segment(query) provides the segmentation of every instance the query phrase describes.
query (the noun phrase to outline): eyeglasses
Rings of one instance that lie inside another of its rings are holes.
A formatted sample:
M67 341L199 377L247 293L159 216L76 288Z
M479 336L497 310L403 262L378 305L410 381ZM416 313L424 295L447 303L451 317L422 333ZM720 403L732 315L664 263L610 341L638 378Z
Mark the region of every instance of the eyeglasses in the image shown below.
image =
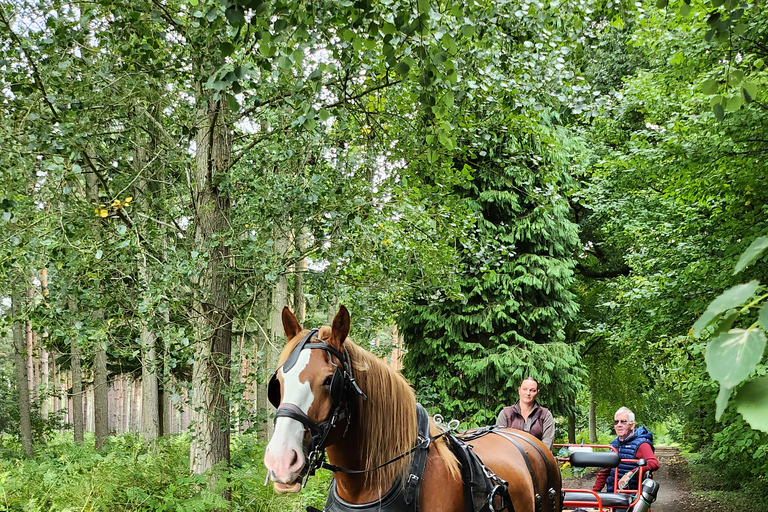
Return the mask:
M628 420L626 419L623 419L619 420L614 420L614 425L616 425L620 423L623 424L627 424L628 422Z

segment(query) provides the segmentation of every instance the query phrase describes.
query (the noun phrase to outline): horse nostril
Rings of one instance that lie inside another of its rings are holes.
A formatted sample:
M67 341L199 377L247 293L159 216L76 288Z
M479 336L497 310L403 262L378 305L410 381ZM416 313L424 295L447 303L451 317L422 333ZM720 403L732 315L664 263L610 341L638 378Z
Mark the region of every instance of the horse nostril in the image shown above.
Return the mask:
M298 454L294 449L293 453L293 457L289 467L291 467L295 466L298 462Z

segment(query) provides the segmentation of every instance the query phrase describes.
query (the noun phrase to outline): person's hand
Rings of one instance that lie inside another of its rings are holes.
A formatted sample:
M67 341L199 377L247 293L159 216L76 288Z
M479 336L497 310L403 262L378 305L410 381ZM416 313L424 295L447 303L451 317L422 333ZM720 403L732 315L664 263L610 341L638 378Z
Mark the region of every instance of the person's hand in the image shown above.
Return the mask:
M625 488L629 481L635 474L638 470L639 469L635 469L631 471L629 471L619 480L618 487L619 491L620 490Z
M626 486L634 472L628 472L619 480L618 489L622 489Z

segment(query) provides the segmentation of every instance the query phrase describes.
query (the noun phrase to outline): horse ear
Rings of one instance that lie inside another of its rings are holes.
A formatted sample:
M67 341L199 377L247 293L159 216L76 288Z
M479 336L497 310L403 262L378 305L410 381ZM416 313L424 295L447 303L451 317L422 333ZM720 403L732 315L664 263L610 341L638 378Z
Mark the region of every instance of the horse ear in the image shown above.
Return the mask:
M334 318L331 326L332 330L331 339L329 344L340 350L349 333L350 325L350 316L346 306L341 305L337 313Z
M294 315L286 305L282 312L282 321L284 329L286 336L289 341L302 331L302 328L298 321Z

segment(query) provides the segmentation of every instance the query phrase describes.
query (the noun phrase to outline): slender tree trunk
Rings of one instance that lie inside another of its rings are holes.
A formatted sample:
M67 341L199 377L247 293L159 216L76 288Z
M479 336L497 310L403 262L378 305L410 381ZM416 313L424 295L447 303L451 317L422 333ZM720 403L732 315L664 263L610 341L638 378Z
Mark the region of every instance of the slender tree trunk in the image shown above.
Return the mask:
M273 424L270 418L271 405L268 401L268 397L267 388L270 375L270 369L274 370L274 367L270 366L273 356L271 355L273 351L270 339L265 336L261 335L257 337L257 346L255 349L257 356L255 360L258 374L262 377L257 384L255 406L260 415L262 411L266 411L265 421L261 422L258 429L258 440L262 442L267 442L271 436L270 427ZM258 357L259 352L262 356Z
M40 348L40 385L42 402L40 406L41 416L44 420L48 420L53 397L52 389L55 387L51 385L49 353L44 343ZM43 298L48 297L48 283L47 268L41 269L41 290ZM47 332L44 336L47 337Z
M161 436L168 436L173 433L174 403L173 405L172 396L175 385L172 379L172 375L170 365L168 362L168 357L163 357L163 382L162 405L162 424ZM167 339L163 339L163 353L166 355L170 353L170 341ZM169 314L166 310L164 317L166 323L170 322Z
M269 369L275 370L280 351L285 343L285 337L282 325L282 310L288 303L288 282L286 273L282 272L276 281L273 289L272 298L271 316L270 337L271 342L267 346L267 356L266 361ZM274 229L274 249L278 258L284 261L290 246L290 233L277 226ZM274 431L274 423L271 421L267 421L267 434L270 438ZM267 381L265 384L264 393L266 394Z
M141 314L141 321L142 407L142 417L141 430L145 441L150 442L155 440L158 436L160 431L158 386L156 351L157 336L149 324L149 319L154 315L154 307L151 290L152 274L149 267L146 254L142 245L138 263L141 286L146 300L151 306ZM145 211L151 211L148 184L145 178L146 174L144 167L148 165L146 152L140 132L135 143L134 168L135 172L141 177L138 182L137 190L139 198L138 203ZM148 220L142 220L142 231L147 232Z
M70 339L71 347L71 363L72 385L72 418L74 441L78 444L82 444L84 440L84 417L82 376L81 361L81 349L78 339L74 338ZM70 312L74 315L76 311L74 298L70 297L68 299Z
M106 339L98 339L95 344L94 355L94 392L93 401L95 446L96 450L101 450L109 433L108 419L109 415L108 396L108 379L107 366ZM89 201L99 204L99 193L98 182L95 169L85 173L86 183L86 196ZM103 311L99 310L93 312L94 317L103 319ZM88 161L94 161L95 157L91 156Z
M576 418L573 416L568 416L568 443L575 443L576 429Z
M25 349L23 352L27 355L25 355L28 392L28 399L30 403L34 403L37 399L36 394L36 387L34 365L35 342L34 344L35 337L32 329L32 325L30 321L25 321ZM31 305L33 298L34 290L31 288L27 288L26 301L28 305Z
M95 448L99 451L103 449L106 439L109 434L108 425L108 416L109 412L108 401L108 378L105 340L99 340L94 355L93 411L94 415Z
M28 372L26 347L27 345L25 337L24 329L19 318L21 311L20 300L18 296L13 296L11 305L12 317L16 319L13 324L14 359L16 372L16 379L18 391L19 404L20 426L19 426L23 449L29 457L33 457L30 398L28 383Z
M195 190L195 241L198 252L207 255L208 266L201 268L195 288L196 292L195 308L196 320L195 350L196 356L193 365L193 391L194 431L190 451L190 465L192 473L201 474L206 472L224 460L228 465L230 458L230 417L228 401L228 389L230 382L230 368L232 325L229 306L231 287L227 272L229 252L225 237L229 228L230 198L226 192L218 188L220 176L228 170L231 154L230 134L226 118L227 111L224 99L203 101L202 86L198 85L198 97L203 106L199 112L196 140L196 159L193 179ZM224 497L229 498L230 494L226 492ZM216 483L209 479L211 486Z
M301 324L304 322L306 317L306 303L304 293L304 275L306 271L306 259L302 256L300 260L296 262L295 266L293 298L294 298L294 314ZM295 240L296 250L302 255L306 247L306 239L307 235L305 231L301 228L296 231Z
M589 399L589 409L588 413L589 425L589 439L590 443L597 443L596 420L596 411L595 413L596 405L594 395L590 388Z

